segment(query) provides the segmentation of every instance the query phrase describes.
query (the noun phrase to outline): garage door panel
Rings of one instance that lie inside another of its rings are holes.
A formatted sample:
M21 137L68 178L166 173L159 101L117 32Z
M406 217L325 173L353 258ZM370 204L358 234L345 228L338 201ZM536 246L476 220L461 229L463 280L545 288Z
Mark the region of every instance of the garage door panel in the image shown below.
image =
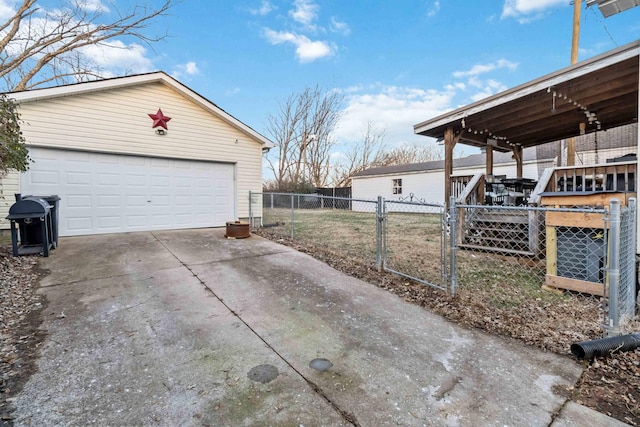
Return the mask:
M127 215L125 219L126 219L126 225L130 228L143 227L147 225L147 217L144 215Z
M81 207L91 208L91 204L92 204L91 200L92 198L90 194L73 194L66 197L66 198L61 200L60 204L66 208L83 208Z
M102 209L113 207L122 208L122 198L119 194L107 195L97 195L97 206Z
M120 185L121 178L119 174L115 173L99 173L98 176L98 185L105 186L112 186L116 187Z
M59 185L59 175L57 171L49 170L39 170L31 172L31 177L30 181L34 184L53 185Z
M78 234L90 234L93 229L91 217L79 217L70 218L66 220L67 230L70 232L69 235ZM60 231L62 235L62 226ZM64 224L60 224L61 226Z
M67 172L65 175L65 183L72 185L91 185L91 177L92 179L91 173L87 172Z
M60 235L74 235L179 228L220 226L235 218L234 166L230 164L210 163L191 161L79 152L38 148L32 148L30 154L35 161L30 171L24 174L21 181L21 191L25 194L57 194L61 197L60 208Z
M147 178L145 175L137 174L125 174L125 182L124 184L129 187L146 187L147 185Z

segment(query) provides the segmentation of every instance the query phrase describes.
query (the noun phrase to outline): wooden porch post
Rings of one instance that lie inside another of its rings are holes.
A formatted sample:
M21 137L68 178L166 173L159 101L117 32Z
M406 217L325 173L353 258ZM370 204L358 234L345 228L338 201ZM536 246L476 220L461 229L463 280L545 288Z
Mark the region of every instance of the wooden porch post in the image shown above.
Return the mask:
M520 146L514 146L513 148L513 152L514 158L516 162L516 177L518 178L522 178L523 176L523 148Z
M485 155L486 153L486 162L485 179L487 179L491 176L492 178L493 174L493 148L491 145L487 145Z
M636 254L640 254L640 226L637 225L640 224L640 209L636 209ZM640 186L640 175L636 172L635 176L636 181L635 186L636 192ZM638 95L638 102L639 100L638 109L638 113L640 113L640 90ZM638 139L637 144L638 148L640 148L640 133L638 133L637 138ZM638 85L640 89L640 70L638 76ZM640 66L640 57L638 60Z
M449 127L445 130L444 138L445 152L444 167L445 189L444 193L445 197L445 205L448 209L449 205L449 199L451 195L451 178L453 171L453 151L457 141L454 135L453 128Z

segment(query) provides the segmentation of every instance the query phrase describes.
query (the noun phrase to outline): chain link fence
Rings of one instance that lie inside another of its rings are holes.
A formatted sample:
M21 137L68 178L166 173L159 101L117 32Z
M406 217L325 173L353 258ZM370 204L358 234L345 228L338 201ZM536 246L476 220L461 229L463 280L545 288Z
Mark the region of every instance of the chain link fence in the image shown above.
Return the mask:
M366 200L322 196L314 194L252 193L252 212L261 212L261 225L261 233L276 239L288 239L338 254L343 254L392 273L454 294L472 295L474 301L496 311L520 313L524 310L532 310L542 317L550 304L565 306L565 311L585 318L609 334L618 334L635 315L636 301L636 222L634 199L616 213L608 207L568 208L516 206L458 205L453 202L447 211L442 205L400 200ZM549 322L562 323L564 319L549 319Z
M262 232L272 237L292 240L321 247L326 250L358 257L375 264L380 253L381 238L378 217L379 204L377 200L361 200L349 198L322 196L317 194L251 193L252 212L259 212L258 206L262 211Z
M636 246L636 199L630 199L629 206L621 207L617 201L612 204L609 219L610 228L609 251L610 258L608 264L607 275L608 297L605 301L608 322L605 327L609 336L618 335L625 332L634 332L625 329L635 317L636 303L636 256L635 252Z
M383 241L382 254L384 270L388 271L424 284L444 290L448 290L448 273L447 254L450 249L447 243L447 233L442 232L446 226L445 206L420 202L392 200L384 200L383 205Z

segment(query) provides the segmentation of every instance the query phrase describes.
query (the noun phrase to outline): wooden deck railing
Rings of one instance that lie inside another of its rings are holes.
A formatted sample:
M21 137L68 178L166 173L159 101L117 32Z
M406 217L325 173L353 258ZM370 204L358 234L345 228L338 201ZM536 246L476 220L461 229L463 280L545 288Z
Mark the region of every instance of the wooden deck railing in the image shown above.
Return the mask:
M474 175L466 175L462 176L451 176L450 179L451 195L457 199L460 194L465 191L467 184L473 179Z
M456 199L456 204L467 204L469 205L484 204L485 186L485 173L478 173L470 177L451 177L452 194ZM455 180L458 178L465 178L466 181L464 185L460 184L465 180Z
M530 199L530 204L538 205L540 201L540 194L546 192L585 192L602 191L635 192L637 188L635 184L637 169L637 161L630 162L611 163L587 166L578 166L549 168L544 171Z

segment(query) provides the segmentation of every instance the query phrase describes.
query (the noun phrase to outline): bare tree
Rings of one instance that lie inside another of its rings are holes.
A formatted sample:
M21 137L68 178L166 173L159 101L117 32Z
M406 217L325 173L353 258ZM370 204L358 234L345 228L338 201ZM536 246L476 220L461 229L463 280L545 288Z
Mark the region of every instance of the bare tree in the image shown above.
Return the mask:
M150 36L143 33L152 19L165 15L177 0L162 0L157 7L138 3L126 12L114 11L109 15L107 7L99 2L88 0L60 0L60 6L54 9L46 10L40 8L37 0L23 0L17 7L15 13L0 26L0 77L4 80L6 90L12 91L27 90L40 86L55 83L59 84L103 77L99 68L86 53L86 49L97 46L116 48L121 45L113 43L114 39L120 37L132 38L147 44L164 39L166 35Z
M441 160L443 157L443 152L432 145L426 145L418 144L414 143L405 143L383 152L377 162L377 166L386 166L397 165L426 162L436 160Z
M333 179L333 185L337 187L345 187L351 185L351 177L355 174L369 168L381 165L382 157L384 153L384 149L385 129L378 129L374 123L368 121L365 126L363 133L361 142L352 146L351 150L345 154L345 159L341 164L337 165Z
M277 147L266 156L267 165L274 175L274 187L280 190L287 190L294 189L307 185L319 187L326 185L328 179L331 150L335 143L332 134L341 115L342 96L335 91L325 92L317 85L313 88L306 88L301 92L290 95L285 102L280 104L278 112L268 116L269 123L268 130Z

